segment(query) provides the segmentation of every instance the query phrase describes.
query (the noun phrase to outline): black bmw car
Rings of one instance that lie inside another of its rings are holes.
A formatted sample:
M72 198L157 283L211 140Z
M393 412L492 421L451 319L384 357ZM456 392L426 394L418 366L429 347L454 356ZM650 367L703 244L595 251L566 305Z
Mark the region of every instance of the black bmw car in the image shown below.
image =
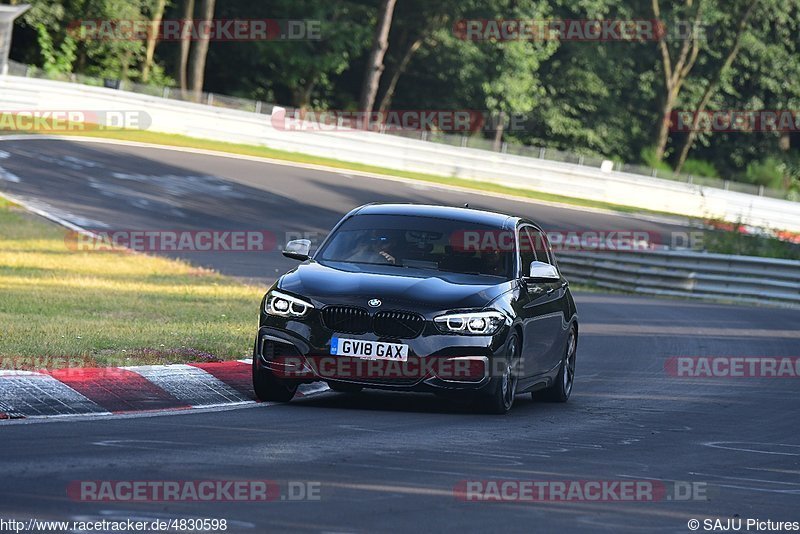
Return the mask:
M562 276L544 231L530 220L475 209L409 204L371 204L351 210L336 226L313 254L308 239L288 242L283 255L303 262L296 268L281 276L266 294L261 304L259 329L254 348L253 385L259 400L289 402L300 383L323 380L335 391L357 392L364 388L433 392L441 395L470 396L480 409L494 413L507 413L519 393L530 392L537 398L563 402L569 398L573 385L578 334L578 316L568 283Z

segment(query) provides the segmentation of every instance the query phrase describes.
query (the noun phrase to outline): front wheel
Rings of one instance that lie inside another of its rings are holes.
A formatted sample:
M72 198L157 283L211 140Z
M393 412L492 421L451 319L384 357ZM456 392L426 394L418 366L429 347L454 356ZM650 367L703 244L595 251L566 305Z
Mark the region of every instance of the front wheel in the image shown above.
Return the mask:
M551 402L565 402L569 399L573 386L574 380L577 345L577 327L573 324L570 329L567 345L558 375L557 375L553 385L539 392L532 393L534 399L540 399Z
M483 399L482 406L486 412L496 414L504 414L508 412L513 404L516 395L517 381L517 362L519 355L519 339L516 333L511 333L507 344L506 355L500 367L501 375L492 379L494 382L492 394L488 397Z
M289 402L294 396L298 386L297 382L292 382L281 379L275 376L271 370L264 368L260 365L260 356L257 350L254 350L252 368L252 381L255 394L258 400L262 401L281 402Z

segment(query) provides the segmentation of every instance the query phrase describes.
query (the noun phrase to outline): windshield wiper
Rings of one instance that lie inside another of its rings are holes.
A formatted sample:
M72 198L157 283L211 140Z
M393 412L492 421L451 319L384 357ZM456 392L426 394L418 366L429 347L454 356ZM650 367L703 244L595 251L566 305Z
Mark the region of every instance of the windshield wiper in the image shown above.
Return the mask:
M395 264L387 262L385 263L370 262L366 262L346 260L325 260L328 261L332 261L342 263L347 263L363 265L389 266L396 267L404 267L400 264Z

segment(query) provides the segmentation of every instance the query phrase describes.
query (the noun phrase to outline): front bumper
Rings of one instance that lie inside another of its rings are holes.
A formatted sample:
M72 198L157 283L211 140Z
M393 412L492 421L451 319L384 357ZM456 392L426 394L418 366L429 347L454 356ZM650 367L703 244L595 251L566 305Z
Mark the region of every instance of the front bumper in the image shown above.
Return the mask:
M446 335L428 330L414 339L394 339L380 338L371 333L363 334L336 333L325 329L311 329L307 323L289 320L280 326L264 325L259 329L255 352L259 366L268 369L279 377L300 382L326 381L330 383L354 384L370 388L407 391L424 391L433 392L482 390L490 384L494 363L502 356L509 330L506 326L493 336ZM409 348L408 362L401 362L357 358L330 355L330 343L333 336L354 339L408 344Z

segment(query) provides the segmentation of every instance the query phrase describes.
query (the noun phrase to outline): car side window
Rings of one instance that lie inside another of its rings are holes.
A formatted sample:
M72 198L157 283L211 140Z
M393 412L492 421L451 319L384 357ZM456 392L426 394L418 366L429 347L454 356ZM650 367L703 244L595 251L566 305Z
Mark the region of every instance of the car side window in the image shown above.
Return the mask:
M529 233L529 227L524 226L519 228L519 241L522 275L522 276L528 276L531 263L537 260L536 252Z
M544 233L545 243L548 257L550 261L550 264L554 265L558 269L559 269L557 260L553 251L552 244L550 243L546 233Z
M538 260L553 265L552 257L549 251L549 244L547 241L546 235L542 232L534 228L528 228L531 234L531 236L534 246L535 254Z

